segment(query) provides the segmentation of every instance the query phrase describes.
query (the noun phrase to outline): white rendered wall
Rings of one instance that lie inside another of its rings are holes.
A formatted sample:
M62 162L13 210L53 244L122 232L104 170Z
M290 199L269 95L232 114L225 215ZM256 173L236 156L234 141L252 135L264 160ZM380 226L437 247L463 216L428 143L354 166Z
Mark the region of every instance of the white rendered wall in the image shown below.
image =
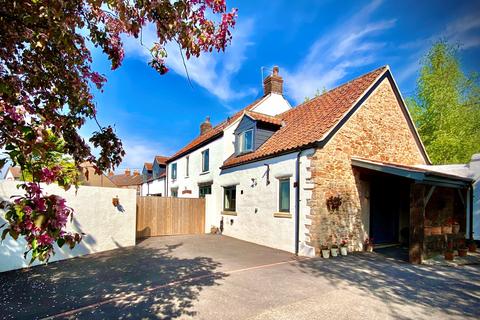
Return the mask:
M83 240L72 251L66 246L61 248L55 247L56 254L51 258L50 262L113 249L135 245L136 207L136 190L132 189L80 186L76 194L73 187L67 192L55 185L45 186L46 193L55 194L66 198L68 206L72 207L75 211L73 222L68 224L68 230L85 233ZM27 255L27 261L22 258L27 244L23 239L15 241L8 235L0 246L0 272L27 267L30 258ZM12 195L20 195L21 191L16 188L18 181L0 181L0 201L9 200ZM120 212L112 203L112 198L117 197L125 212ZM0 209L0 226L4 223L4 211Z
M141 189L141 195L144 196L154 195L161 194L162 196L166 196L165 189L165 178L160 178L142 184Z
M224 234L229 236L267 246L291 252L295 252L295 190L294 186L296 171L296 162L297 152L275 158L269 159L224 170L215 186L216 211L207 212L207 220L211 221L220 220L223 215L224 221ZM300 254L310 256L314 255L313 249L305 244L307 231L305 225L310 223L306 218L309 213L309 209L306 205L306 200L311 198L312 185L307 184L306 179L310 177L306 167L310 164L305 154L300 157L300 172L301 176L300 195L300 228L299 232L300 248ZM290 176L290 211L291 217L285 218L275 217L274 213L278 213L279 195L279 177ZM236 216L222 214L223 202L223 186L236 185ZM270 166L269 183L267 186L266 168L265 163Z

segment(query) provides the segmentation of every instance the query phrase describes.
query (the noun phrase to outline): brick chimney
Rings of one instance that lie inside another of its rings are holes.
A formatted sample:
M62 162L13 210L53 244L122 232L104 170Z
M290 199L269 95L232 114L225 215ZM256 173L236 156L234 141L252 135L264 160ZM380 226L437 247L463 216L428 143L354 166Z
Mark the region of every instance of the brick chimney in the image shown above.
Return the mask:
M265 96L271 93L275 93L283 95L283 78L278 74L279 70L278 66L274 66L272 74L268 76L264 79L263 88L264 86L264 96Z
M114 176L114 172L113 171L109 171L108 173L108 177L113 177Z
M130 176L131 172L130 169L126 168L128 169L125 169L125 174L126 176Z
M200 125L200 135L202 135L206 133L212 129L212 125L210 121L210 117L207 116L205 121Z
M133 177L134 175L135 177L140 175L139 170L138 169L134 169L133 173Z

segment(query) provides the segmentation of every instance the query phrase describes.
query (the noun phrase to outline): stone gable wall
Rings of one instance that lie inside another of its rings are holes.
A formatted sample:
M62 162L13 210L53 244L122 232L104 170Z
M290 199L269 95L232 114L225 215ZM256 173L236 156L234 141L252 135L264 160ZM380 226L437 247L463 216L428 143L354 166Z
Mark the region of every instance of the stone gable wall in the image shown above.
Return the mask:
M309 234L309 244L318 249L321 244L339 243L342 239L348 239L351 250L361 250L363 242L368 236L369 226L369 182L360 180L359 174L351 165L351 157L355 156L369 159L410 165L426 163L411 131L388 79L384 79L371 95L334 136L323 149L317 149L312 156L309 170L314 187L311 198L308 202L310 209L308 230ZM342 200L339 209L327 209L327 199L338 197Z

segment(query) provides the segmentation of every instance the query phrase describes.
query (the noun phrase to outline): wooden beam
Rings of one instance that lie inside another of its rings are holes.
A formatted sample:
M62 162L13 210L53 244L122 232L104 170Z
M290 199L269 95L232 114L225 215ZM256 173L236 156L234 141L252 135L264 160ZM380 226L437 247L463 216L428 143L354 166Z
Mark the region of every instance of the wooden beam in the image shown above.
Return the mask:
M436 187L437 186L431 186L425 199L425 205L426 207L428 203Z
M416 264L420 264L422 263L424 240L424 236L425 202L425 185L416 183L412 183L410 186L410 230L409 259L410 263Z

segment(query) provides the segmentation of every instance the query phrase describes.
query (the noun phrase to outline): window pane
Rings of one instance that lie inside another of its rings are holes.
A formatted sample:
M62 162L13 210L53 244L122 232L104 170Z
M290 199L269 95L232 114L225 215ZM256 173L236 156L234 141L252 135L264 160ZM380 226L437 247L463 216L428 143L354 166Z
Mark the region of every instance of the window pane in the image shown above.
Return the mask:
M253 131L251 130L244 132L244 140L245 140L244 144L245 148L244 151L249 151L253 149L252 147L253 143Z
M236 187L234 186L232 187L225 187L224 190L224 210L229 211L235 211L236 207Z
M208 149L202 152L202 171L204 172L209 171L209 149Z
M243 152L244 150L244 137L243 133L238 136L238 144L239 142L238 150L239 152Z
M176 179L177 175L177 165L178 164L174 163L171 168L172 170L171 177L172 179Z
M283 179L285 180L280 180L279 200L279 210L283 212L289 212L290 202L290 190L289 179Z
M189 174L189 157L186 157L186 175L188 178Z

